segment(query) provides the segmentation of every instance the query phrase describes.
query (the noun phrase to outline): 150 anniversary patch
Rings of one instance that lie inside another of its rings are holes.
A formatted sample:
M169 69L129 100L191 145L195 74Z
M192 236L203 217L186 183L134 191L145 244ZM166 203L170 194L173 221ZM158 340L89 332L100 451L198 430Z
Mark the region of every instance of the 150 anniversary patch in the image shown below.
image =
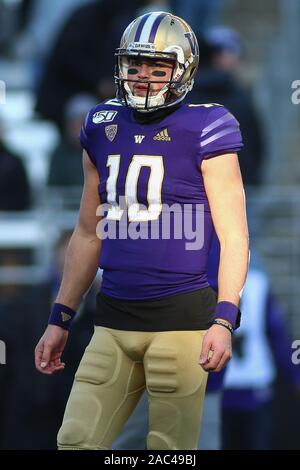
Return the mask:
M101 123L105 123L113 121L117 114L119 112L117 111L103 110L105 111L99 111L93 114L93 118L92 119L93 123L97 124Z

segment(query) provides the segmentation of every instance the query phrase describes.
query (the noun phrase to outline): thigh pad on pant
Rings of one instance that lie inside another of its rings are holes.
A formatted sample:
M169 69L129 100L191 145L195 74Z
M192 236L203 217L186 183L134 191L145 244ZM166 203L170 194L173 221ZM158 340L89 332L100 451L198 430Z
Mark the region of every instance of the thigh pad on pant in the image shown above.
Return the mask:
M180 335L175 332L171 335L165 335L157 338L150 346L145 355L144 363L147 382L147 387L149 394L172 394L181 397L195 393L202 385L204 377L204 373L198 363L198 359L201 343L197 341L194 345L187 349L185 344L186 340L180 342Z
M106 388L113 383L119 372L121 363L120 351L112 336L103 330L100 335L94 335L84 354L78 370L75 376L75 380L67 406L63 423L58 435L58 440L59 446L79 446L95 448L95 443L91 442L95 433L95 429L101 418L103 407L102 398L107 393Z

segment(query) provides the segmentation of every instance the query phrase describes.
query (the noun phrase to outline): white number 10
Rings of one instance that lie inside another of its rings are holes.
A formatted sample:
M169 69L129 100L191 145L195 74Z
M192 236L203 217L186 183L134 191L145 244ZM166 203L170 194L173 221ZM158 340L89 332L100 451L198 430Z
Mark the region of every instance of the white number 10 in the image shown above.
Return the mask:
M125 184L125 199L128 210L128 217L129 221L141 222L143 221L156 220L160 215L162 208L161 193L164 174L164 166L162 156L144 155L134 155L128 168ZM124 211L120 207L117 203L116 199L117 195L117 180L119 173L120 161L121 155L108 155L107 164L109 168L109 175L106 186L107 196L107 202L112 205L107 214L107 219L120 220ZM148 209L141 209L137 197L137 186L140 173L142 167L150 167L150 173L147 193Z

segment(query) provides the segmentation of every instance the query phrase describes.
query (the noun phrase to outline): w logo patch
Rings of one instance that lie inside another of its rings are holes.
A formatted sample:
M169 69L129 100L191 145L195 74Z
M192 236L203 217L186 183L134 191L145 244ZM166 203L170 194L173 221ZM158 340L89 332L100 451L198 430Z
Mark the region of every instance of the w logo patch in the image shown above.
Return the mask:
M166 127L165 129L156 134L153 138L153 140L164 141L171 141L171 139L169 135L168 134L168 130Z
M135 135L134 137L135 139L135 143L137 143L141 144L143 140L145 137L144 135Z

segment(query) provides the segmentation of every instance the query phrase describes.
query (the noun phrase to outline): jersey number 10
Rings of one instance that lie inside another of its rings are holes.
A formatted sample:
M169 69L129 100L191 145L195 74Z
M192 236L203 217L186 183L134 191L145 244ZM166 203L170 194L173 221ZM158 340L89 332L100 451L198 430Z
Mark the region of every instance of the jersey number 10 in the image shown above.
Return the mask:
M153 220L157 220L162 210L162 199L161 195L164 176L164 165L162 156L146 155L133 155L132 159L127 171L125 185L125 200L128 212L128 217L129 221L140 222ZM117 180L119 173L120 161L121 155L109 155L107 161L107 167L109 167L109 176L106 183L107 201L111 206L107 214L107 219L112 220L120 220L124 211L117 202ZM137 198L137 188L139 176L142 167L150 167L150 174L148 182L147 194L148 208L141 208Z

